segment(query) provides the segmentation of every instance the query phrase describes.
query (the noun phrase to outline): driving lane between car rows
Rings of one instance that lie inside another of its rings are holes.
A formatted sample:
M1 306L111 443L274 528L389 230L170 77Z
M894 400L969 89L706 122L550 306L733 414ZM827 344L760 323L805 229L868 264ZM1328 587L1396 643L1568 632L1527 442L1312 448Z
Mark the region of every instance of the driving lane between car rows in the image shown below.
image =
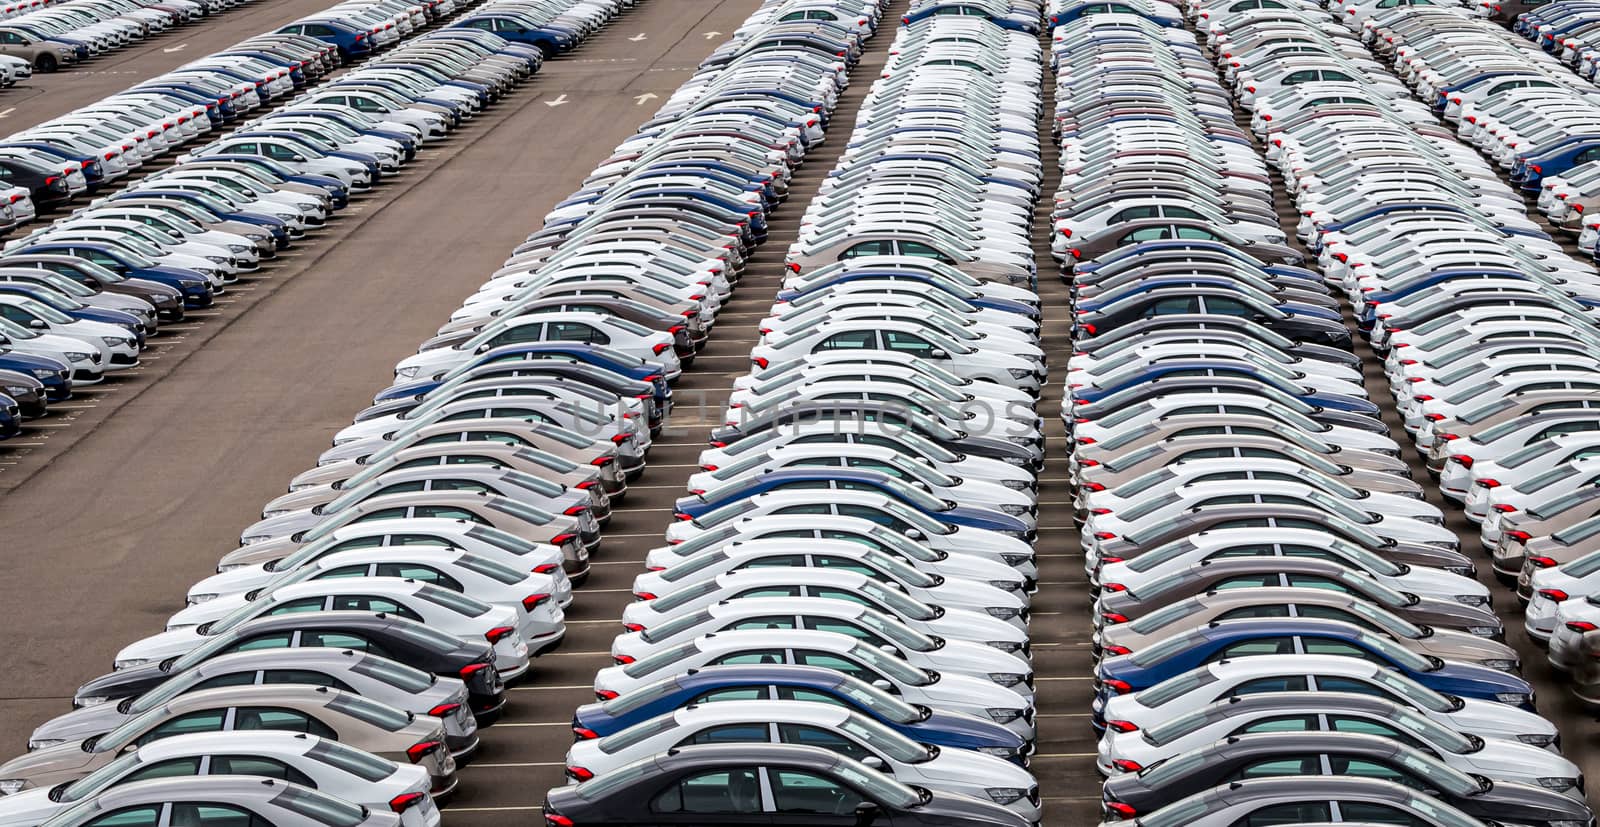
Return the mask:
M1495 611L1505 624L1506 640L1522 658L1522 676L1535 687L1538 712L1555 724L1561 734L1561 753L1580 767L1586 779L1600 778L1600 723L1572 697L1567 679L1550 669L1545 649L1529 639L1514 592L1493 578L1490 556L1482 549L1478 526L1467 520L1459 506L1442 498L1437 481L1428 473L1425 460L1405 431L1383 368L1383 361L1370 346L1366 337L1356 326L1349 302L1336 290L1347 327L1353 332L1354 352L1362 361L1364 385L1371 401L1379 407L1390 436L1400 448L1412 478L1422 484L1425 499L1443 510L1446 526L1457 535L1461 551L1472 558L1478 569L1478 579L1489 586ZM1304 254L1313 269L1317 258L1297 240L1296 229L1300 217L1277 169L1269 165L1278 219L1289 245ZM1569 254L1581 259L1587 257L1552 227L1536 210L1530 210L1530 218L1538 222ZM1234 102L1235 122L1249 134L1251 117ZM1592 807L1597 803L1593 792L1587 796ZM1260 142L1252 133L1252 141L1260 150Z
M254 0L250 3L150 37L130 46L51 74L37 73L13 87L0 92L0 134L10 134L87 105L255 35L274 30L299 18L331 7L337 0Z
M661 544L675 498L682 496L712 427L719 423L733 379L747 372L758 321L767 315L782 280L784 251L796 236L805 206L840 155L865 93L881 71L892 32L885 28L871 42L832 118L827 142L810 154L791 182L791 199L769 217L770 239L752 257L734 295L724 307L708 345L674 388L675 408L667 431L651 448L649 469L614 513L590 577L567 612L568 633L561 647L537 660L530 678L511 690L513 702L504 721L487 732L477 761L464 771L461 791L445 812L451 825L488 825L537 810L546 787L561 784L573 707L593 700L593 673L612 663L609 650L647 551ZM1040 485L1039 592L1034 596L1032 629L1041 733L1033 766L1043 792L1046 825L1084 825L1099 822L1098 777L1093 767L1094 738L1088 725L1089 675L1087 590L1065 482L1064 431L1059 417L1061 386L1052 381L1040 405L1051 451ZM1066 288L1047 266L1040 287L1045 307L1044 343L1054 362L1065 363L1070 323L1065 306ZM1049 199L1035 217L1036 256L1043 266L1048 263ZM1045 120L1040 123L1046 169L1054 167L1056 155ZM899 1L884 11L886 26L899 17L907 4ZM508 737L505 729L520 730L525 735Z
M76 443L63 452L44 442L17 462L41 464L26 482L0 498L5 575L0 581L0 605L7 606L9 656L0 698L0 743L6 756L22 751L32 726L67 710L73 688L107 669L117 648L161 629L191 583L209 574L268 499L281 493L291 476L312 464L331 438L388 381L393 363L414 350L593 167L655 109L635 96L669 94L716 42L703 37L707 30L731 31L753 8L751 0L647 0L452 136L431 146L390 185L349 209L254 291L231 289L215 319L194 329L172 355L143 369L149 376L129 393L105 397L69 426Z

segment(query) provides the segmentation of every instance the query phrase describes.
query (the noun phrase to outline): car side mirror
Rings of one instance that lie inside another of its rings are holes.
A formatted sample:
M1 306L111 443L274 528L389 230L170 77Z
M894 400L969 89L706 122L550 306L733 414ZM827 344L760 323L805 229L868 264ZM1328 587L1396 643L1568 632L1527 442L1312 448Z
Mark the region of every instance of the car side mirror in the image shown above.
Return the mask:
M855 812L855 824L858 827L865 827L874 823L880 811L880 807L875 802L865 801L857 805Z
M1257 322L1262 322L1267 321L1269 317L1265 314L1261 313L1257 313L1252 315L1251 320Z
M872 681L871 685L886 692L892 690L892 684L886 679L880 678Z
M306 158L303 156L298 154L292 155L292 160L296 162L305 162Z
M872 769L881 771L885 768L885 764L882 759L875 755L866 755L861 760L862 764Z
M925 535L918 529L914 528L909 528L904 532L904 536L914 541L920 541L925 539Z
M948 358L948 353L943 349L939 348L935 348L929 351L929 358L940 359Z
M39 319L33 319L28 322L28 327L33 329L40 330L47 329L47 324L43 321Z

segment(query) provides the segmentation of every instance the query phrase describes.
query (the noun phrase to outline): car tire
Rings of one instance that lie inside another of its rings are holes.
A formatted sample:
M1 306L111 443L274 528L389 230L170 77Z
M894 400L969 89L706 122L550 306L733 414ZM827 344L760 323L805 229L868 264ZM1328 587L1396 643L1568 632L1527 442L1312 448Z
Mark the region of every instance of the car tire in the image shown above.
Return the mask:
M35 60L35 67L37 71L48 73L57 71L59 65L56 57L48 54L42 54Z

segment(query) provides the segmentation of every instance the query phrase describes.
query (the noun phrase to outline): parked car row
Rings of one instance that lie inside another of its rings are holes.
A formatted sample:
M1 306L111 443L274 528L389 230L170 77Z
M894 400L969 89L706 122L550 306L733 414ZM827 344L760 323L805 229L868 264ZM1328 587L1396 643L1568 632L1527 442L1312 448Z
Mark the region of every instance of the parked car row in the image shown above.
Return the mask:
M1156 1L1114 7L1059 1L1050 7L1062 178L1050 241L1071 287L1075 326L1062 415L1073 444L1069 466L1094 604L1095 726L1104 818L1154 827L1349 822L1443 825L1592 823L1578 766L1560 755L1557 727L1535 713L1533 692L1469 559L1408 470L1368 394L1332 286L1345 287L1368 319L1425 296L1449 298L1486 270L1511 270L1537 292L1536 254L1560 250L1535 231L1482 160L1453 140L1345 26L1332 25L1316 4L1192 1L1182 8ZM1266 162L1276 164L1302 219L1295 232L1324 266L1319 274L1281 228ZM1521 247L1507 241L1506 224L1530 237ZM1452 248L1429 245L1433 226Z
M174 823L432 827L440 822L436 800L457 788L457 771L480 747L479 731L503 714L507 684L529 671L532 657L560 642L573 585L564 565L581 575L615 493L625 488L619 457L637 432L647 440L651 383L636 374L666 367L585 343L594 360L563 360L563 351L535 354L498 381L475 376L418 388L388 389L321 461L265 509L211 576L194 585L164 631L121 649L110 672L79 687L72 711L39 725L29 738L29 753L0 765L0 824L85 825L149 808ZM408 44L220 141L224 151L196 151L183 163L105 202L150 201L152 217L189 216L195 205L236 192L284 231L316 225L351 186L367 185L411 156L417 144L456 125L537 69L543 53L480 31L446 29L411 39ZM326 170L299 169L255 187L255 173L319 158L339 158ZM71 251L35 251L61 229L19 247L21 257L72 260ZM290 146L299 157L257 155L241 141ZM86 226L110 207L100 205L57 226ZM114 227L133 236L139 223ZM609 407L591 401L610 394Z
M144 38L241 5L249 0L67 0L58 3L45 0L18 0L0 7L0 86L8 86L31 75L32 71L51 72L126 46Z
M1600 544L1591 539L1600 530L1590 458L1600 444L1600 415L1592 412L1597 381L1592 314L1596 276L1591 266L1570 261L1541 237L1525 230L1515 235L1516 247L1537 246L1532 257L1518 270L1475 273L1476 285L1443 314L1382 323L1395 328L1385 367L1416 439L1445 496L1461 504L1467 518L1480 525L1480 538L1501 581L1515 584L1530 638L1548 645L1550 664L1573 675L1572 689L1581 700L1595 704L1600 675L1591 663L1600 651L1600 635L1589 636L1600 616L1587 600L1595 590L1588 581ZM1470 101L1492 114L1461 130L1492 160L1504 166L1505 150L1515 150L1511 179L1526 190L1542 185L1537 205L1559 226L1572 230L1581 218L1592 249L1584 186L1596 163L1583 155L1587 126L1564 123L1564 111L1579 112L1592 105L1590 95L1556 74L1550 84L1497 91ZM1449 51L1448 38L1418 23L1434 17L1421 16L1403 21L1380 20L1377 31L1405 28L1404 43L1423 56ZM1491 69L1512 80L1536 75L1523 67L1553 63L1538 51L1512 48ZM1558 4L1522 16L1517 26L1546 43L1552 30L1538 21L1563 14ZM1457 28L1454 20L1438 17L1445 32ZM1462 118L1477 118L1478 111L1462 108Z
M18 432L21 420L46 415L48 401L68 398L73 383L94 384L108 373L138 367L138 354L163 322L181 322L188 310L209 307L217 294L326 222L354 193L367 190L414 158L420 144L443 136L540 68L543 52L471 28L436 30L329 83L324 77L342 62L334 46L300 30L301 22L202 59L73 113L22 131L0 143L0 171L14 186L0 208L12 219L32 218L35 205L58 206L86 191L96 192L135 173L144 164L233 123L234 130L185 152L175 165L116 190L28 235L6 242L0 262L0 391L18 406L15 415L0 414L0 437ZM372 24L370 16L381 12L401 20L406 36L436 17L457 12L456 0L413 6L387 1L336 6L312 19ZM573 3L571 9L619 8L620 4ZM300 92L288 105L272 105Z
M660 548L650 551L610 652L615 662L594 677L595 702L576 710L565 787L549 791L543 814L548 825L694 824L774 813L810 824L1038 824L1043 817L1038 783L1027 769L1036 730L1028 606L1038 578L1033 551L1043 441L1034 402L1045 371L1028 233L1042 175L1035 125L1041 109L1039 41L1013 25L1040 16L1036 5L982 4L974 15L931 14L937 3L915 3L897 33L882 75L865 96L842 155L802 218L800 239L788 250L786 279L717 429ZM765 65L823 118L881 10L852 0L768 0L673 101Z

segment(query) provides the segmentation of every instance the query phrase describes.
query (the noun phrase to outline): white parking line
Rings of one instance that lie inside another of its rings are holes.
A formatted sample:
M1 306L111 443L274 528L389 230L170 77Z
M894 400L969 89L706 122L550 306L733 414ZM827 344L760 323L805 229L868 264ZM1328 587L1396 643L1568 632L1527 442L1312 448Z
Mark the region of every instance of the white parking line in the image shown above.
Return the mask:
M453 807L446 805L440 809L445 812L456 813L479 812L508 812L531 811L542 811L542 805L489 807Z
M524 686L510 687L507 691L519 692L546 691L574 690L585 689L592 689L592 685L563 685L541 686Z

